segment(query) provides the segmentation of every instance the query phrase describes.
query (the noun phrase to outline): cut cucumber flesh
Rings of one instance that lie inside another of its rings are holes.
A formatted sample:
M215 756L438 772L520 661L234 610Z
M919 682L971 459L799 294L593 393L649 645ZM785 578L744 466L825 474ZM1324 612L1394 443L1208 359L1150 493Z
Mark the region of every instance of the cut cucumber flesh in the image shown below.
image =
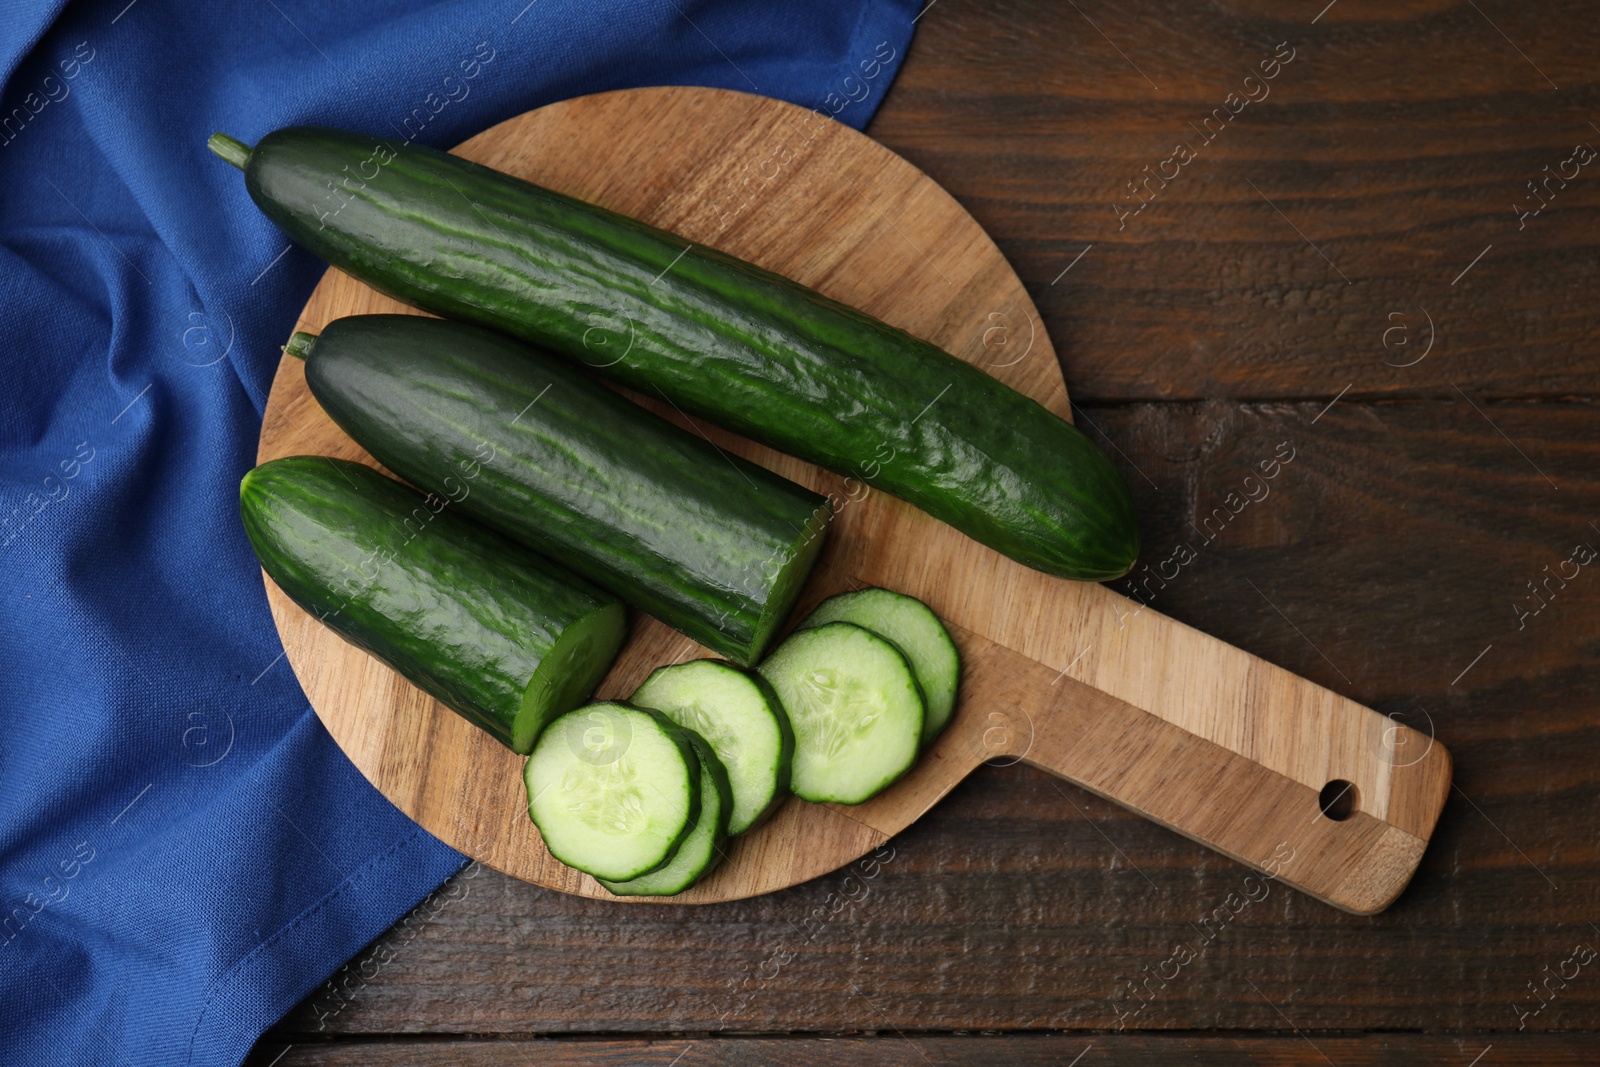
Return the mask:
M669 862L697 820L700 806L700 769L691 743L684 731L660 713L603 701L578 708L556 719L541 735L524 769L531 816L551 854L567 865L599 878L625 882Z
M626 613L620 603L614 603L569 625L540 662L523 696L519 713L513 725L513 751L529 753L539 733L556 713L571 709L588 697L601 677L608 671L626 634Z
M673 856L664 866L633 879L621 882L599 879L606 889L618 896L672 895L686 890L713 868L721 857L728 835L728 821L732 806L732 795L726 770L710 746L697 735L690 733L689 738L699 760L701 805L698 819Z
M788 795L794 736L779 700L764 680L717 660L699 660L656 669L629 699L632 704L660 711L679 725L703 737L725 766L731 783L733 798L729 832L736 835L747 831Z
M794 794L811 801L856 804L867 800L905 773L916 759L925 715L924 702L907 658L888 641L855 624L836 622L797 632L782 643L758 669L777 693L796 736L791 783Z
M893 643L908 660L925 699L926 711L921 742L924 747L943 729L953 714L959 678L959 656L950 635L935 613L922 602L907 595L880 588L869 588L834 596L824 601L800 625L804 629L839 621L856 624Z

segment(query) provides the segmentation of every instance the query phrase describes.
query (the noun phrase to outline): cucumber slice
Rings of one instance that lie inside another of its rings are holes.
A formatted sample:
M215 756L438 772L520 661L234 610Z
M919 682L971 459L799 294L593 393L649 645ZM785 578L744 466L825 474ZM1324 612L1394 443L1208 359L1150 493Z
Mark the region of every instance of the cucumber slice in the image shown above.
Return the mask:
M734 804L728 774L710 745L696 733L685 731L699 759L701 808L696 823L672 857L664 866L628 881L598 880L607 890L618 896L652 895L657 896L673 895L687 889L712 869L721 857L728 835L728 821Z
M667 864L697 821L701 801L699 761L685 732L660 713L609 701L583 706L556 719L538 739L523 773L529 796L529 813L551 854L564 863L597 878L623 882Z
M733 794L729 834L746 833L788 795L794 736L785 712L766 681L720 661L706 659L659 668L628 698L634 705L656 709L705 740L726 768Z
M875 587L837 595L822 602L799 626L804 629L836 621L854 623L893 643L907 657L927 705L921 742L925 748L952 718L958 685L960 665L957 649L941 621L925 603L907 595Z
M777 693L794 729L795 743L791 785L795 794L811 801L858 804L877 794L909 769L917 756L925 715L923 698L907 659L892 643L853 623L835 622L796 632L758 668Z

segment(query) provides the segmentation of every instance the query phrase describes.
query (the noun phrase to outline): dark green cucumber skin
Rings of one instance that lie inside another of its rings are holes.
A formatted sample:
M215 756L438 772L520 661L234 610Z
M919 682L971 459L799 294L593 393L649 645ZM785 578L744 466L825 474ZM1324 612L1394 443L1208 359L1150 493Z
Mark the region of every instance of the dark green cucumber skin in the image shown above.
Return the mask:
M513 723L534 671L567 626L616 600L585 581L451 512L442 500L427 499L366 466L342 460L306 456L273 460L247 473L240 485L241 515L247 535L265 571L289 597L351 643L373 655L509 747Z
M247 187L256 204L297 243L391 296L447 317L476 322L525 338L650 395L663 395L687 411L898 496L1012 558L1049 574L1104 581L1126 573L1139 551L1138 533L1128 486L1104 454L1076 429L1032 400L934 346L773 273L614 213L435 150L332 130L293 126L269 134L255 147L246 167Z
M455 500L460 511L555 559L732 660L748 664L758 659L770 634L758 640L757 626L767 611L786 617L803 583L794 581L781 602L774 602L776 570L797 555L797 542L823 538L829 513L824 498L755 464L720 451L558 360L537 357L519 342L471 325L407 315L377 315L336 319L311 345L306 367L307 385L329 415L380 462L410 483Z

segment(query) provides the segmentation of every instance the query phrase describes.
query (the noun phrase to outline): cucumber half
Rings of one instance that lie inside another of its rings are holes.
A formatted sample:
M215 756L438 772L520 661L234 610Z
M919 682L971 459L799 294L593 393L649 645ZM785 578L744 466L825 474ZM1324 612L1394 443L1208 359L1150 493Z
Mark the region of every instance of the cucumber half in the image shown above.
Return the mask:
M627 620L621 603L581 578L460 516L440 498L425 498L363 464L307 455L269 461L246 474L239 487L242 526L265 571L288 596L346 640L396 669L412 682L520 754L528 754L544 725L582 702L611 665L624 638Z
M705 659L659 668L629 697L632 704L657 710L706 741L728 771L733 797L729 833L736 835L751 829L789 793L790 766L795 738L779 700L764 680L720 661Z
M959 654L945 626L926 604L907 595L875 587L837 595L822 602L800 625L803 630L836 621L854 623L893 643L907 659L925 698L926 710L921 743L924 747L947 725L954 711L960 669Z
M306 356L306 385L328 416L398 477L451 498L461 513L563 564L730 659L746 664L758 660L787 619L825 539L832 513L823 497L672 424L571 367L481 327L412 315L360 315L334 320L317 336L297 332L286 351Z
M687 733L660 713L619 703L603 702L583 706L556 719L538 739L523 771L529 797L529 812L550 853L565 864L596 877L619 882L633 879L668 863L695 825L701 804L701 771Z
M924 700L907 659L892 643L859 626L841 621L797 632L782 643L759 668L778 695L794 729L795 741L791 786L795 794L811 801L856 804L871 798L906 772L916 760L925 717Z
M733 806L732 794L726 770L709 744L694 732L687 733L699 761L701 806L698 819L670 860L663 866L633 879L621 882L598 879L607 890L618 896L671 895L684 891L715 867L722 854L728 835L728 822Z

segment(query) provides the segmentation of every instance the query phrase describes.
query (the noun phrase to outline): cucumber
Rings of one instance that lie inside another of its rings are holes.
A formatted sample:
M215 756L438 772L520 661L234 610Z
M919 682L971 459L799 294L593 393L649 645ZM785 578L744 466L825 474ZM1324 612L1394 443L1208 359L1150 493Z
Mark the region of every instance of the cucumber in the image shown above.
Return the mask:
M892 643L853 623L833 622L790 635L760 666L759 671L771 683L791 721L795 736L791 787L796 795L811 801L859 804L880 792L911 768L918 753L925 715L923 698L908 661Z
M440 498L424 498L365 465L323 457L295 457L270 461L245 474L239 489L244 529L266 573L291 598L349 642L370 653L518 753L528 754L545 724L583 700L609 668L625 636L626 618L621 603L556 565L455 514Z
M454 499L462 512L557 560L734 662L754 663L787 617L825 539L831 512L822 497L673 425L557 360L541 359L518 342L474 326L409 315L374 315L338 319L318 337L296 333L288 350L306 356L306 382L327 413L373 456L403 479Z
M656 669L628 700L635 705L656 709L683 727L705 739L727 770L734 798L729 833L736 835L748 831L789 795L790 764L795 743L789 722L775 694L762 678L714 660L698 660Z
M655 896L673 895L687 889L716 866L722 857L728 834L728 822L733 803L727 772L709 745L695 733L688 731L687 735L699 760L701 805L698 820L671 858L664 866L627 881L598 880L606 889L618 896L650 895Z
M1044 407L931 344L771 272L614 213L432 149L328 129L290 127L267 134L254 149L219 133L209 140L214 152L243 171L251 198L293 241L383 292L442 316L480 323L537 343L651 396L897 496L1025 565L1068 578L1110 580L1128 572L1140 543L1128 487L1109 460L1085 436Z
M913 597L876 587L840 594L823 601L800 625L802 629L837 621L852 622L891 642L907 658L924 697L926 709L921 743L924 747L943 729L953 714L959 679L959 655L947 630L931 609Z
M569 712L550 723L536 744L523 770L531 817L551 854L565 864L600 879L622 883L667 865L694 827L701 808L701 770L688 734L660 713L613 702L597 702Z

